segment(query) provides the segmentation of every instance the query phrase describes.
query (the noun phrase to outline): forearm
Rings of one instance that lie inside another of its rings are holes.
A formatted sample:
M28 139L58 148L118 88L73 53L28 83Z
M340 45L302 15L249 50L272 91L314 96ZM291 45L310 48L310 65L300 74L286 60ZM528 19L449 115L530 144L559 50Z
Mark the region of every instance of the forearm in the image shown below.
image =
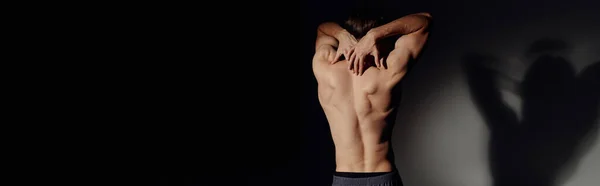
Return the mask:
M337 39L340 35L340 34L347 33L347 31L341 27L341 26L336 23L332 22L326 22L319 25L318 30L319 33L322 34L333 37Z
M332 22L327 22L320 24L318 28L317 41L315 47L315 48L319 48L322 44L328 44L335 47L338 47L338 43L341 37L345 34L349 34L347 31L337 24Z
M369 31L369 34L373 35L377 40L397 35L404 35L412 33L421 30L425 29L428 27L431 16L427 13L416 13L418 14L413 14L401 17L393 21L378 27L374 28Z

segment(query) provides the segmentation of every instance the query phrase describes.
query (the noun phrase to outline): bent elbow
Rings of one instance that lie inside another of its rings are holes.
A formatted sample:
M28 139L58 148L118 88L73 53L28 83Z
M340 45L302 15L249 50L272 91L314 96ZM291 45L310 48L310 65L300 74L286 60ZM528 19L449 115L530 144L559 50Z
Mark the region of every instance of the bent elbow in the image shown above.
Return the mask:
M417 15L419 15L429 18L427 19L432 19L432 15L430 13L426 12L420 12L422 13L417 13Z

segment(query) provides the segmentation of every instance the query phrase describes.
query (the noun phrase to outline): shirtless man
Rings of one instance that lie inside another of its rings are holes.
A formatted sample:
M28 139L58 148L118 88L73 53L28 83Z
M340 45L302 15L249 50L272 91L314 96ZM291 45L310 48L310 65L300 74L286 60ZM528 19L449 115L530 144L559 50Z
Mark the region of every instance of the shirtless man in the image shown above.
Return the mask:
M313 60L313 71L318 83L318 97L329 124L335 146L336 168L333 178L333 186L352 185L402 185L399 175L395 166L391 143L391 132L395 119L399 96L399 83L407 72L409 62L417 58L428 38L428 27L432 16L427 13L420 13L408 15L389 22L381 22L380 16L370 16L364 13L359 16L352 16L342 25L330 22L324 23L319 26L316 42L316 50ZM393 38L388 51L385 51L385 41Z

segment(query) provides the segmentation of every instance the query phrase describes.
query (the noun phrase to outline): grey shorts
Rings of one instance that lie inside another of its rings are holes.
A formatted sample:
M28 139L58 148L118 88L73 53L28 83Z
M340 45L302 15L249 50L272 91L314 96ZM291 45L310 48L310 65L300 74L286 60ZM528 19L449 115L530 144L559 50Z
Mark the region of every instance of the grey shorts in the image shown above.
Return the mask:
M363 177L357 178L347 177L343 177L334 175L333 178L332 186L402 186L402 182L398 173L396 169L394 171L381 175L370 177Z

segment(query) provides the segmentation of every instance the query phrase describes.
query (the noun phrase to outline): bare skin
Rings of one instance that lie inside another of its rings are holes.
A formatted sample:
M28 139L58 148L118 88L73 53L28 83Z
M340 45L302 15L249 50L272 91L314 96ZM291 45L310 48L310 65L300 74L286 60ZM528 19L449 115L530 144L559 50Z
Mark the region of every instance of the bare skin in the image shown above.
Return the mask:
M376 28L371 29L365 36L357 40L346 31L334 23L324 23L319 27L315 54L313 58L313 71L318 83L318 98L328 121L335 146L337 172L389 172L393 170L393 163L388 154L391 150L390 142L391 136L383 135L392 131L390 126L394 124L398 97L396 90L398 84L406 74L408 61L417 57L426 41L428 36L427 27L431 16L426 13L408 15ZM394 49L387 56L379 51L378 40L394 35L402 35L395 43ZM347 60L337 60L343 55Z

